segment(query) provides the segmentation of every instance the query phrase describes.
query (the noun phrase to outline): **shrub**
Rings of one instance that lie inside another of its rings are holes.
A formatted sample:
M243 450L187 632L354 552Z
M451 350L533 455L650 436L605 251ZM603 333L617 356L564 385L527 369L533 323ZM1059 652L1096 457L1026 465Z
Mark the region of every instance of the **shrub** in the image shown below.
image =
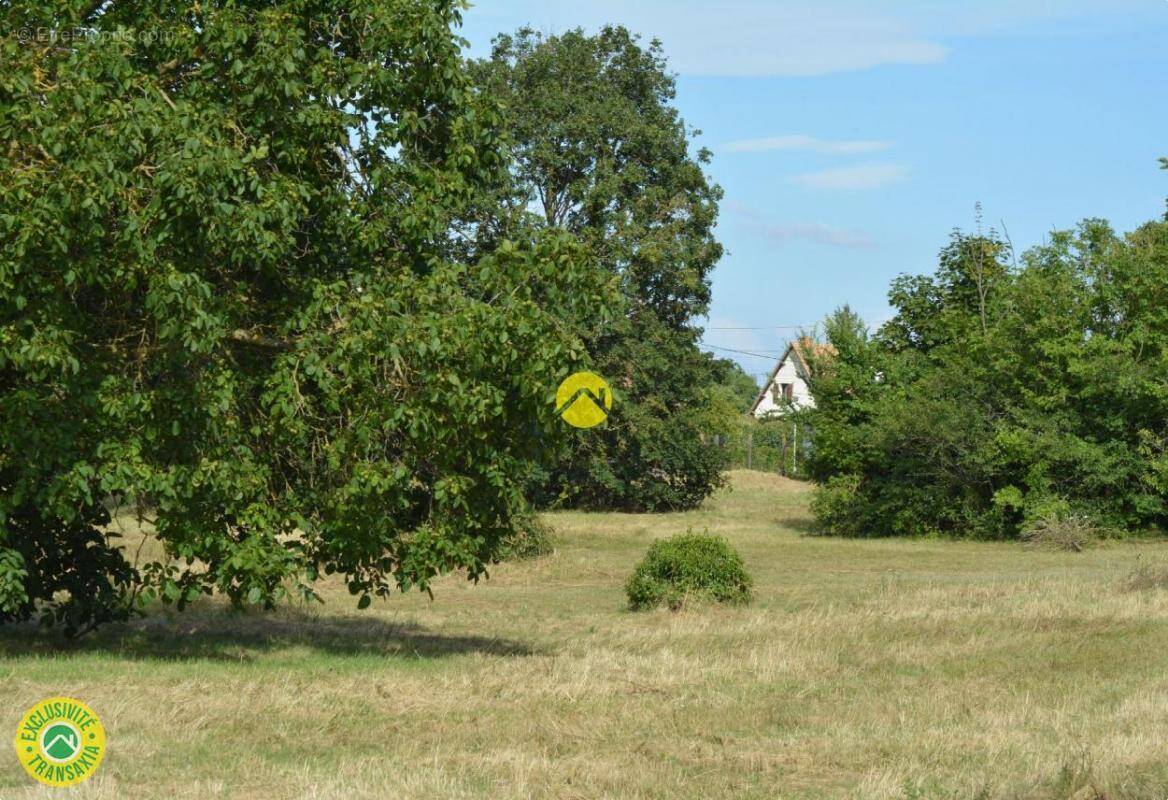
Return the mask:
M517 523L513 532L501 541L493 559L497 562L526 560L551 555L554 551L550 526L537 516L532 515L523 518Z
M1027 524L1022 531L1022 540L1029 544L1050 549L1067 551L1082 552L1087 546L1101 538L1104 532L1095 522L1083 515L1071 513L1060 513L1043 516Z
M1125 578L1123 584L1126 590L1134 592L1161 590L1168 590L1168 563L1150 564L1137 559L1137 564Z
M824 533L843 536L853 536L860 535L862 529L863 503L858 493L860 477L856 475L838 475L828 479L823 483L816 485L811 501L810 507Z
M632 610L641 610L664 605L675 610L692 601L709 601L743 604L750 600L752 581L739 555L724 538L703 534L696 534L691 531L685 534L654 542L626 585L626 590Z

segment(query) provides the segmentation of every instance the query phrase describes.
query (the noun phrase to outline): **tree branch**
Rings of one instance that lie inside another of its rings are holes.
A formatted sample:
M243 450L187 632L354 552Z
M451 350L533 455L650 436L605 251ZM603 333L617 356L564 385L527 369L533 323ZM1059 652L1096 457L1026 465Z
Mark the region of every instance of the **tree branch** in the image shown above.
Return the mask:
M231 332L229 337L232 341L253 346L284 351L291 351L294 347L293 343L245 330L241 329L237 329Z
M87 8L83 10L80 19L82 22L86 21L110 2L110 0L95 0L95 2L91 2Z

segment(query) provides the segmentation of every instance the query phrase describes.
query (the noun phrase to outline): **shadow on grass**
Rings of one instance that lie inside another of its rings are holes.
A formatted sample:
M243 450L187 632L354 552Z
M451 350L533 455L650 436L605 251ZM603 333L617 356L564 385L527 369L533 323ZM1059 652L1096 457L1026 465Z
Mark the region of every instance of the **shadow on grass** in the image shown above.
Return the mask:
M781 526L797 533L801 536L826 536L822 527L813 516L807 515L799 515L781 518L778 522Z
M527 644L506 639L433 633L413 622L392 622L372 617L350 616L324 616L295 611L260 613L219 609L151 616L125 623L108 625L89 635L69 641L52 631L25 624L0 629L0 658L27 656L66 656L80 654L103 654L137 660L198 660L247 662L265 653L288 649L304 648L330 655L428 659L477 653L500 656L526 656L535 653Z

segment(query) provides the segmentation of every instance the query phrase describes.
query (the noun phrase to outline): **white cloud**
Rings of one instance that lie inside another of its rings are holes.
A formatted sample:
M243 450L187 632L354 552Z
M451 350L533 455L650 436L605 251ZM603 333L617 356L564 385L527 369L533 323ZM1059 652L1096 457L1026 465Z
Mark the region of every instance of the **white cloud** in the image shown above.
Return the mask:
M885 150L893 146L893 142L873 140L826 140L804 135L788 135L784 136L738 140L724 143L718 149L725 152L758 152L784 150L808 151L828 155L847 155L862 154Z
M896 164L867 164L857 166L831 169L799 175L791 179L794 183L813 188L822 189L859 190L879 188L906 179L909 171L903 166Z
M789 223L787 224L759 224L751 226L771 239L781 243L794 240L803 240L828 246L852 249L871 249L877 244L866 232L833 227L819 223Z
M961 5L950 0L665 0L593 0L586 4L573 0L479 0L466 15L466 33L478 55L488 54L491 35L526 24L552 34L578 26L593 30L606 23L623 24L647 38L661 38L673 68L686 75L733 76L814 76L869 69L886 65L924 65L944 61L950 49L940 42L958 37L995 35L1064 20L1092 18L1103 12L1113 15L1145 11L1155 4L1145 0L1041 0L985 0Z
M591 30L609 22L623 24L648 38L662 40L672 68L686 75L727 76L812 76L867 69L886 64L932 64L944 59L949 49L913 28L903 14L871 9L858 2L795 0L780 3L773 0L731 0L715 3L704 0L595 0L585 5L573 0L513 0L505 4L492 1L468 11L466 32L478 54L485 54L491 34L525 24L547 33L558 33L579 25Z
M707 4L703 12L669 16L656 30L677 69L684 74L739 77L775 75L779 76L804 77L863 70L890 64L924 65L944 61L948 48L913 31L895 17L858 10L842 10L810 4L740 3L735 5Z
M866 232L853 229L841 228L821 223L808 222L775 223L766 221L761 213L750 207L731 199L722 204L725 209L744 220L743 224L746 228L779 244L783 244L794 241L806 241L827 246L851 249L870 249L877 246L876 241Z

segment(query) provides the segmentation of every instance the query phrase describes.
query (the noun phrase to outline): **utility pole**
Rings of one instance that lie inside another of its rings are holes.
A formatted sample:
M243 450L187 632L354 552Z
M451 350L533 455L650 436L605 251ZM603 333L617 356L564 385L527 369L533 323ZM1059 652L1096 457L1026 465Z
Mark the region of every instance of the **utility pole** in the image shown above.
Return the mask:
M797 431L797 422L792 421L792 436L791 469L790 476L795 477L797 470L798 436Z

